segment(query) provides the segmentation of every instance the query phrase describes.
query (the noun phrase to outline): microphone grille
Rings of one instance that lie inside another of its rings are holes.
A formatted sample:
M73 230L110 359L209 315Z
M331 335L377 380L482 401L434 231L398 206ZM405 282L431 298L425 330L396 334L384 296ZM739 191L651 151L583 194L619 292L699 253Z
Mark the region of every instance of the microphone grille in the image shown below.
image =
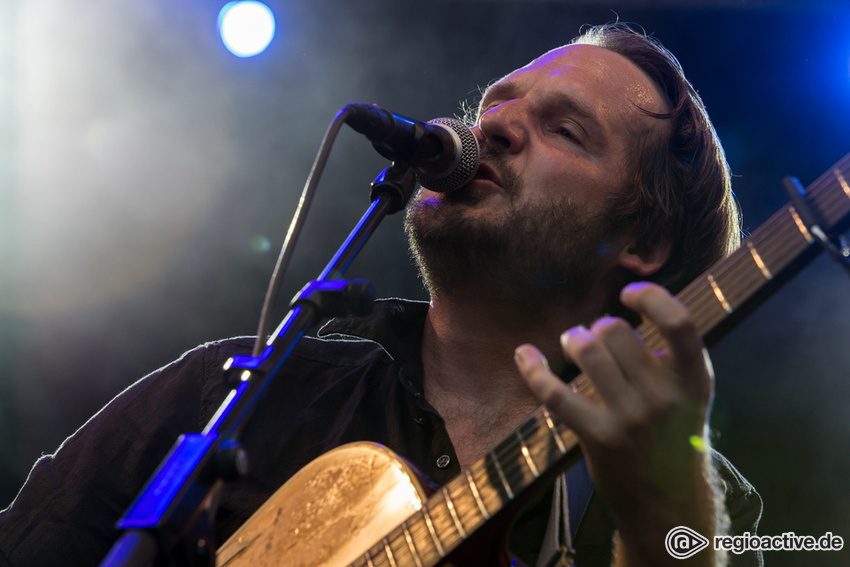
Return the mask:
M438 175L430 175L420 172L416 173L417 181L427 189L437 192L448 192L456 190L468 183L474 176L478 169L480 162L480 152L477 140L472 132L466 124L459 120L452 118L441 117L429 121L429 124L441 125L453 133L456 147L456 157L454 166L449 168Z

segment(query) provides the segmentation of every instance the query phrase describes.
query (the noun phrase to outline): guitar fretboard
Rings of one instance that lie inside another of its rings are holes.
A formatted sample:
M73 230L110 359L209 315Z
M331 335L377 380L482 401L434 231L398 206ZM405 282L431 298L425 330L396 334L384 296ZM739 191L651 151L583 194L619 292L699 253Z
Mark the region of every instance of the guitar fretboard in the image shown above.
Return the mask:
M542 406L534 412L506 439L434 494L421 509L372 547L351 566L358 567L434 566L489 521L513 511L511 506L536 487L552 480L581 456L576 435L554 419ZM698 330L706 339L717 340L720 332L737 320L757 302L805 266L819 251L816 239L798 211L790 204L775 214L750 236L737 251L719 262L686 287L677 297L690 309ZM844 230L850 218L850 158L850 153L810 185L807 192L810 203L824 221L823 231ZM656 327L645 323L636 330L652 350L663 348L663 341ZM593 397L595 392L589 380L581 375L570 383L575 389Z

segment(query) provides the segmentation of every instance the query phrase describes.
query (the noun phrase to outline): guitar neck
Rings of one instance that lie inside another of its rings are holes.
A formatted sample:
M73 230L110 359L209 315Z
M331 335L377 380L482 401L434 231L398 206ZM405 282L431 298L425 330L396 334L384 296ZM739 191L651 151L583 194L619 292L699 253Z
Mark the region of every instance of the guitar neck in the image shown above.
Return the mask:
M421 509L374 546L352 566L360 567L384 565L421 567L435 565L485 524L511 514L532 490L552 480L581 456L577 436L553 418L542 406L534 412L506 439L434 494ZM747 239L740 248L685 287L677 298L690 309L698 330L707 344L712 344L756 306L811 261L822 248L793 205L789 205L776 213ZM846 227L850 218L850 158L850 153L808 187L808 199L824 223L823 230L837 233ZM663 340L653 324L643 323L636 331L653 350L663 348ZM574 389L591 396L596 394L589 380L580 375L570 383Z

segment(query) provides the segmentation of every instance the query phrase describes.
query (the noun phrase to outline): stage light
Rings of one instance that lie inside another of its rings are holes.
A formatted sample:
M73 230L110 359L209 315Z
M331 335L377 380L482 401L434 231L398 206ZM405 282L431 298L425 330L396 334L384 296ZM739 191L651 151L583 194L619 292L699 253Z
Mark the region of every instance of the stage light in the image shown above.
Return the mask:
M258 54L265 50L272 40L275 30L275 23L274 16L269 8L263 3L251 0L245 1L230 2L223 7L219 14L218 23L219 31L224 44L230 52L239 57L250 57Z

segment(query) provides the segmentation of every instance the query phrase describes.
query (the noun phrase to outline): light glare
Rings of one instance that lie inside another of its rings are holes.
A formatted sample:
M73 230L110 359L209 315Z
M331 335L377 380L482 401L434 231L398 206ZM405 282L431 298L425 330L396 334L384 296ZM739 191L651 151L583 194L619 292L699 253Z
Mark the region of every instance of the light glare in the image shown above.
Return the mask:
M220 12L218 22L220 35L224 44L230 52L239 57L250 57L258 54L265 50L272 40L275 30L275 21L271 10L260 1L246 1L230 2L224 6Z

